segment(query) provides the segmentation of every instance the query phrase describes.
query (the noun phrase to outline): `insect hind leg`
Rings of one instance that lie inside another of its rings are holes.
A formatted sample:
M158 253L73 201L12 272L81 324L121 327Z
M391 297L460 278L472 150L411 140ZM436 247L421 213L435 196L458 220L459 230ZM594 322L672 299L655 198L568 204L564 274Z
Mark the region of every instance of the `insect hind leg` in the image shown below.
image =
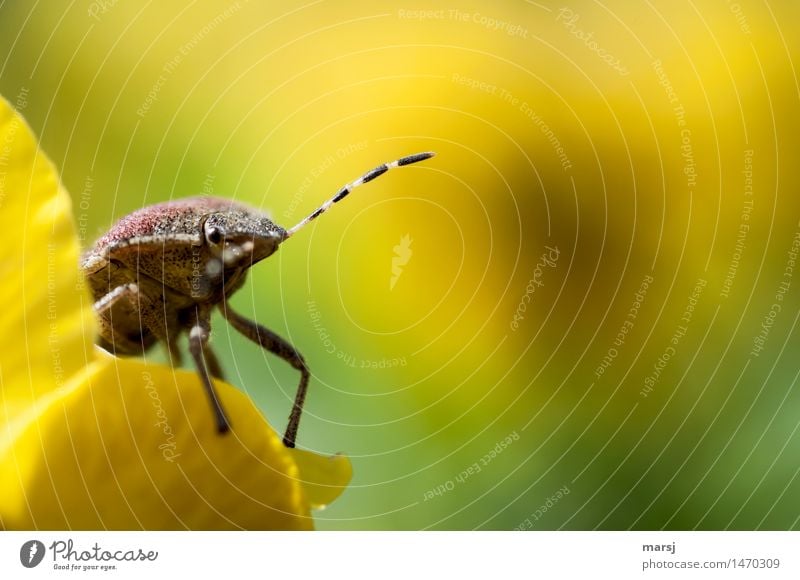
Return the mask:
M118 286L96 301L93 306L96 313L99 327L98 345L105 350L114 354L127 355L141 355L156 342L156 338L138 313L140 298L138 286L132 282Z

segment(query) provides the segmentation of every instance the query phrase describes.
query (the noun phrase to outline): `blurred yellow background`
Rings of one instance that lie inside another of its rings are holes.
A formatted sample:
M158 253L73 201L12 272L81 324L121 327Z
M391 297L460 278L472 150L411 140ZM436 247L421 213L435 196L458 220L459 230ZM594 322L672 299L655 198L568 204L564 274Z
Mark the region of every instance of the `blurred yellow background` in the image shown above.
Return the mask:
M203 193L243 200L266 210L284 227L292 226L347 182L381 162L419 151L436 150L435 159L388 174L356 192L258 266L232 302L261 323L291 339L314 372L298 444L324 453L343 452L353 458L354 482L338 501L315 518L322 529L783 529L800 527L800 391L796 353L800 274L795 263L800 243L798 77L800 3L786 1L609 2L288 2L267 6L257 2L147 3L95 0L42 5L17 2L0 6L0 91L25 114L70 190L82 243L87 246L117 219L146 204ZM298 378L295 371L227 328L217 316L213 338L230 381L255 398L273 425L282 430Z

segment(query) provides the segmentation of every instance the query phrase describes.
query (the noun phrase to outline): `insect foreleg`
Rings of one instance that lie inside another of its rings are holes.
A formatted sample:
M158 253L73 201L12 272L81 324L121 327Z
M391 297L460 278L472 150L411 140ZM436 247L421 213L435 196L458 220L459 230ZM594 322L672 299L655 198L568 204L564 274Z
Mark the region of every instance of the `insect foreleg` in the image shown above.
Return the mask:
M297 352L293 346L280 336L253 321L249 320L234 312L225 301L220 307L224 317L230 322L233 327L245 336L265 349L286 361L301 372L300 382L284 436L283 442L286 447L294 447L300 419L310 377L310 373L302 356Z
M208 342L210 334L210 315L208 310L196 307L194 317L189 332L189 350L195 362L199 375L208 394L217 423L218 431L222 433L227 432L230 426L210 376L211 366L216 366L217 371L220 367L212 353L211 357L214 363L209 366L207 353L209 352Z
M204 354L207 367L212 377L220 380L224 380L224 375L221 366L215 353L208 342L204 347Z

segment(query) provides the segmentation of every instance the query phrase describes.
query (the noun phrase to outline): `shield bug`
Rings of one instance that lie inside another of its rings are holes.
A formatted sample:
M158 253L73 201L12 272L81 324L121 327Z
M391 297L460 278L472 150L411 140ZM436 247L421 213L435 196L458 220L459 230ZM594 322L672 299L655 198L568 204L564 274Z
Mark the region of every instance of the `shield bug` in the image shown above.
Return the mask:
M374 179L391 169L429 159L434 153L427 152L412 155L378 166L339 190L335 195L292 228L286 229L274 223L262 212L244 204L216 197L199 196L148 206L121 219L82 256L81 267L89 283L99 324L98 345L117 355L141 355L158 342L165 344L173 364L180 365L181 357L178 340L183 333L188 333L189 351L209 398L219 433L229 431L230 424L214 388L212 377L223 379L221 367L209 343L211 312L215 306L237 331L287 362L300 372L301 377L283 440L286 447L294 447L310 374L304 359L292 345L275 333L233 311L228 303L229 297L242 286L249 268L274 253L282 243L357 187Z

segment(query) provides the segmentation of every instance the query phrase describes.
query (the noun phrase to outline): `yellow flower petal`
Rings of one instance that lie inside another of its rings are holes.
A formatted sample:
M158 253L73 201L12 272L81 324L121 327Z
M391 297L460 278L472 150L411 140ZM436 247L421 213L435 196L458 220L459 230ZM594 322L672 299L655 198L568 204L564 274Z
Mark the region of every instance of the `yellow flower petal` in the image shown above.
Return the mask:
M324 458L308 452L287 449L246 395L227 384L217 382L218 393L234 426L230 434L218 436L207 398L196 373L148 364L140 359L117 359L92 346L95 329L91 304L78 273L78 242L70 219L69 200L48 160L37 149L36 141L22 118L0 99L0 209L11 241L0 246L0 295L6 306L0 315L0 529L312 529L310 509L333 501L351 478L351 466L345 457Z
M298 477L298 468L281 441L244 393L218 382L220 396L234 426L227 436L217 435L207 399L195 372L173 371L162 366L144 364L141 360L102 358L69 386L63 395L44 401L15 439L11 452L17 464L5 463L0 470L0 484L4 491L0 506L17 506L16 514L3 509L5 526L14 528L79 529L255 529L310 529L309 503Z
M322 456L308 451L297 449L291 449L291 454L300 471L301 482L312 508L321 509L338 497L352 478L352 466L348 458L342 455L337 455L329 457Z
M12 401L17 405L30 404L33 398L64 384L68 378L86 364L94 334L94 321L77 267L79 246L70 210L70 199L61 186L52 164L39 150L35 139L23 118L15 112L8 102L0 97L0 219L3 225L3 242L0 246L0 331L0 368L0 384L6 401L0 400L0 422L11 411ZM4 434L0 431L0 443Z

